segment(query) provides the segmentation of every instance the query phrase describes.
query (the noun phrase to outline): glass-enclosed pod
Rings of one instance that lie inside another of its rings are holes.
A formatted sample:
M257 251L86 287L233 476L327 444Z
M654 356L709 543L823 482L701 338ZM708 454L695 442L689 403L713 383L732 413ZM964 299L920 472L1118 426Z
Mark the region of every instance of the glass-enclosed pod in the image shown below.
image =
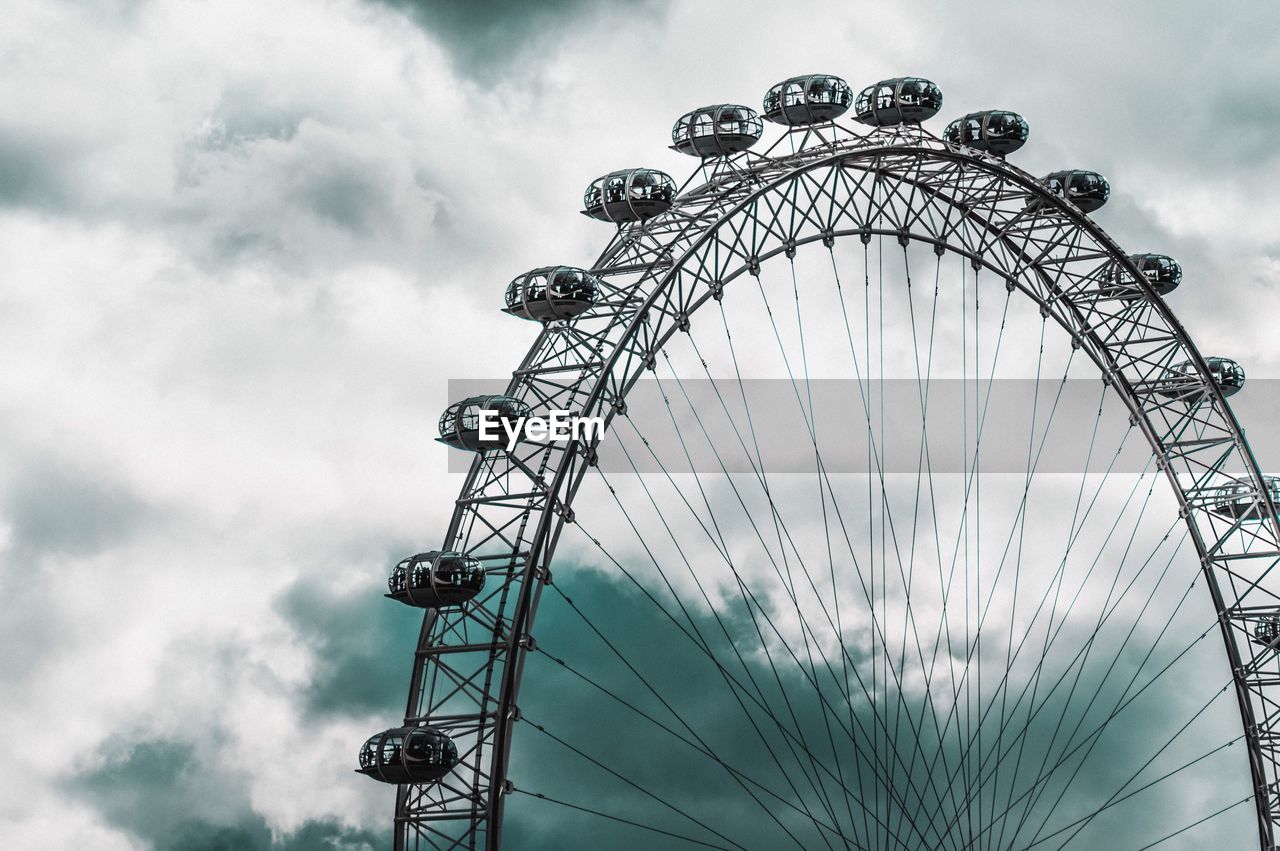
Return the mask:
M830 75L810 75L788 79L768 89L763 102L763 113L765 118L775 123L791 126L801 126L829 122L845 113L853 103L854 97L851 89L843 79Z
M1264 501L1250 482L1237 482L1230 485L1219 487L1214 496L1211 510L1220 515L1236 519L1249 520L1261 520L1265 515ZM1280 476L1263 476L1264 487L1271 500L1273 506L1280 506Z
M1157 295L1164 296L1176 289L1182 281L1182 268L1176 261L1165 255L1148 253L1132 255L1128 259L1136 265ZM1126 269L1114 264L1109 268L1103 290L1106 294L1128 299L1140 298L1143 292Z
M1202 390L1200 374L1195 363L1190 360L1171 366L1167 371L1158 388L1161 395L1171 398L1199 398ZM1224 397L1232 396L1243 388L1246 378L1244 368L1236 361L1223 357L1205 357L1205 363L1209 370L1212 381L1217 385Z
M506 312L514 316L545 323L575 318L589 310L597 303L601 289L599 281L588 272L574 267L556 266L535 269L518 276L510 282L505 292Z
M1274 649L1280 647L1280 613L1272 613L1261 616L1256 622L1253 631L1254 638L1257 643Z
M915 77L903 77L881 81L863 90L856 98L854 108L856 118L859 122L874 126L887 126L903 124L918 124L936 115L942 104L942 94L938 86L926 79Z
M450 405L441 416L439 422L440 441L455 448L477 451L507 447L510 440L509 433L522 434L524 420L532 414L529 406L518 400L502 395L488 395L468 398Z
M746 106L730 104L722 104L702 107L687 113L679 118L672 130L672 148L680 152L704 158L726 156L746 150L759 140L763 131L763 123L758 113Z
M371 737L360 750L358 772L382 782L393 784L423 784L439 782L458 764L458 751L454 741L446 734L431 727L403 727L389 730Z
M388 579L389 596L408 605L425 608L438 608L462 604L474 598L484 587L486 574L479 560L461 553L452 551L430 551L405 558L394 567Z
M1029 137L1029 125L1018 113L1002 110L992 110L968 114L950 123L944 131L946 141L1003 157L1021 148Z
M1158 295L1164 296L1178 287L1182 280L1183 271L1179 263L1166 255L1147 253L1129 257L1138 267Z
M593 181L584 194L584 214L597 219L619 223L639 221L658 215L670 209L675 199L676 188L671 176L657 170L641 168L610 173Z
M1043 179L1045 186L1053 193L1072 202L1081 212L1090 213L1104 206L1110 196L1110 185L1105 177L1095 172L1083 170L1068 170L1051 173Z

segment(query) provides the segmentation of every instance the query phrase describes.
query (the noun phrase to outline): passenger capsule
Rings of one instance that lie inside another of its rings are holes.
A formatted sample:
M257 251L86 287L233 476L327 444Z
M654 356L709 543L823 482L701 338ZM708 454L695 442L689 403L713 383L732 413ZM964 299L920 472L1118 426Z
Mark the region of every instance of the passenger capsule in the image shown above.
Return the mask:
M1211 508L1213 512L1222 516L1243 520L1261 520L1264 514L1260 497L1251 482L1237 482L1216 489ZM1280 476L1262 476L1264 486L1271 499L1273 506L1280 506Z
M675 199L676 187L671 177L661 171L641 168L610 173L593 181L584 194L584 214L597 219L618 223L640 221L660 214L670 209Z
M438 608L462 604L474 598L484 587L486 574L478 559L454 551L433 551L414 555L400 561L393 569L388 579L389 597L409 605L424 608Z
M1164 296L1176 289L1182 281L1182 268L1176 261L1164 254L1142 254L1130 255L1129 260L1137 266L1157 295ZM1136 299L1141 297L1141 291L1127 271L1116 264L1109 269L1108 279L1103 288L1104 293L1127 299Z
M1202 385L1199 372L1194 362L1186 361L1170 367L1160 385L1159 392L1168 398L1192 398L1200 396ZM1205 363L1209 370L1211 379L1219 388L1224 397L1232 396L1243 388L1246 378L1244 368L1233 360L1223 357L1205 357Z
M740 152L749 148L760 139L763 131L763 124L758 113L746 106L727 104L702 107L687 113L679 118L672 130L672 148L680 152L704 158L724 156Z
M949 142L962 145L1003 157L1022 147L1029 135L1029 126L1022 116L1010 111L994 110L968 114L950 123L944 131L944 138Z
M531 409L524 402L502 395L488 395L468 398L450 405L441 416L439 422L440 441L455 448L478 452L507 446L509 442L508 430L514 433L522 433L524 420L531 415ZM487 436L481 436L482 419L488 422Z
M556 266L535 269L518 276L510 282L505 292L506 312L514 316L545 323L575 318L589 310L597 303L601 289L599 281L586 271L574 267Z
M942 94L938 86L926 79L915 77L902 77L882 81L866 88L856 98L854 108L856 118L859 122L873 126L887 126L903 124L918 124L936 115L942 104Z
M1253 636L1256 642L1267 647L1276 648L1280 643L1280 613L1272 613L1261 617L1255 625Z
M789 79L777 84L769 89L764 98L763 105L763 116L772 122L790 126L801 126L829 122L843 114L850 108L854 99L852 91L843 79L830 75L809 75Z
M1178 287L1182 280L1182 268L1176 261L1165 255L1148 253L1148 254L1133 255L1129 258L1135 263L1158 295L1164 296Z
M360 750L358 772L382 782L393 784L427 784L439 782L459 763L457 745L446 733L430 727L403 727L389 730L371 737Z
M1089 213L1101 208L1109 199L1110 185L1106 178L1096 172L1081 170L1071 170L1051 173L1042 180L1051 192L1071 202L1082 212Z

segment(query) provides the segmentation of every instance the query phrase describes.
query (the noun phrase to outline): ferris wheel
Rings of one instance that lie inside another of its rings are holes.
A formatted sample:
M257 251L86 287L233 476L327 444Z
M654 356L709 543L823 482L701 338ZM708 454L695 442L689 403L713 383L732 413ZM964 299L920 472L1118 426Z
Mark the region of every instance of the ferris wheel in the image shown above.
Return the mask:
M1093 219L1111 194L1105 177L1079 168L1036 178L1006 161L1028 141L1028 122L1007 109L967 113L937 136L922 127L943 105L939 87L922 78L893 78L855 92L839 77L809 74L769 88L760 111L729 103L691 110L674 124L671 147L700 161L683 185L654 168L613 171L587 186L583 212L617 227L592 266L549 265L513 277L504 310L541 328L503 393L458 400L439 419L440 442L474 455L447 531L391 570L388 597L423 611L403 724L367 740L357 770L394 786L396 849L534 847L553 823L591 848L1131 848L1276 847L1280 605L1271 573L1280 558L1280 479L1262 475L1226 398L1245 387L1243 367L1226 357L1201 355L1172 311L1183 270L1169 255L1124 252ZM553 442L514 428L554 410L604 421L604 431ZM485 421L511 427L512 442L483 430ZM765 120L782 132L762 154Z

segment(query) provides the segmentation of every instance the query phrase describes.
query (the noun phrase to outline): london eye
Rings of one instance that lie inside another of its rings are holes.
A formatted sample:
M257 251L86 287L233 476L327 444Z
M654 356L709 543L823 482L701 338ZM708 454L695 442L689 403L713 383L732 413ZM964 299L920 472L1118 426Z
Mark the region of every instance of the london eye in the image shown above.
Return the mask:
M1226 399L1250 389L1232 352L1200 352L1174 313L1185 289L1224 284L1184 278L1173 246L1119 246L1104 229L1112 187L1105 176L1070 163L1039 177L1016 166L1018 150L1035 142L1028 121L1010 108L968 112L932 132L944 95L925 78L887 79L857 91L837 76L811 73L770 87L759 108L726 102L688 110L674 124L670 146L695 164L686 180L632 163L585 183L582 213L598 221L607 244L593 263L558 257L492 285L495 306L533 341L502 392L456 400L439 420L440 451L472 454L451 521L390 569L388 598L423 612L418 646L402 648L409 685L405 716L364 743L356 770L393 787L396 849L525 847L513 837L539 811L570 821L589 847L963 849L1204 847L1245 842L1270 851L1280 816L1280 600L1272 573L1280 557L1280 479L1264 476ZM604 419L605 434L559 442L485 438L482 418L510 425L555 410Z

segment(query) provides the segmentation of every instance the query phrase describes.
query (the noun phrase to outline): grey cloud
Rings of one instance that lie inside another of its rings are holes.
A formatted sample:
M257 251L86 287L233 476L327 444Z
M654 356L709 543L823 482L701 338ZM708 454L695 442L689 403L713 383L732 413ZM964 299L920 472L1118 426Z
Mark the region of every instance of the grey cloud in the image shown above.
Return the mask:
M135 20L137 15L150 4L152 0L61 0L67 4L73 6L84 13L93 17L95 21L107 26L121 26L130 24Z
M301 206L314 212L319 218L329 221L353 234L363 237L375 235L377 227L385 222L381 209L382 192L379 186L369 184L361 170L348 164L343 164L311 184L300 188L296 196Z
M388 6L406 11L427 30L438 37L451 53L462 71L470 76L488 79L508 65L513 57L526 57L534 46L553 49L558 35L572 30L576 23L612 9L630 11L640 14L658 13L665 4L659 0L549 0L532 3L519 0L487 0L459 3L448 0L372 0Z
M201 132L196 135L190 146L191 150L210 150L231 149L256 140L269 139L288 141L294 138L302 121L309 117L316 118L321 110L319 104L303 104L279 98L263 80L231 80L221 94L219 103L206 118Z
M80 147L67 140L41 133L33 128L0 125L0 206L42 209L58 209L69 203L75 191L73 185L83 152Z
M28 126L13 117L0 121L0 206L40 210L95 224L108 222L166 236L199 265L221 271L246 263L305 275L336 266L370 262L406 268L458 269L459 251L440 249L440 232L477 251L476 220L486 220L457 195L474 182L440 166L440 154L449 147L473 144L465 123L450 115L447 126L429 130L412 119L413 107L430 108L412 86L401 90L394 74L374 93L323 80L311 89L295 80L280 86L250 65L229 72L207 113L145 112L146 126L136 114L102 126L73 116L39 119L47 126ZM454 4L385 0L440 34L445 45L478 73L487 72L518 56L536 64L558 37L609 14L656 15L662 3L562 0L552 3ZM153 23L138 11L148 5L104 2L87 4L87 15L108 39L145 31ZM390 112L372 117L374 98L389 98ZM154 140L172 136L172 159L157 160L165 151ZM534 74L521 82L535 91L542 83ZM410 99L406 110L393 106L400 96ZM441 79L442 86L460 86L457 80ZM163 177L172 170L173 183L166 187ZM189 126L172 124L179 115Z
M1209 98L1210 105L1204 116L1207 118L1204 136L1211 140L1220 155L1238 165L1239 161L1260 162L1276 158L1276 138L1280 130L1280 104L1273 91L1262 85L1255 72L1246 72L1243 78L1213 92Z
M312 651L316 668L303 696L308 711L321 715L370 715L385 718L389 727L403 715L412 655L421 621L421 612L381 596L381 585L363 589L351 595L338 595L317 584L318 577L307 577L285 592L275 606Z
M227 847L227 842L240 842L249 847L271 841L265 824L244 824L243 801L234 778L218 777L198 761L195 746L187 742L167 740L117 741L105 745L101 763L69 782L73 792L96 807L110 824L150 843L166 843L166 847L189 847L201 833L211 841L210 848Z
M107 822L159 851L366 851L387 846L389 837L384 833L348 828L333 820L308 821L295 831L275 838L265 819L253 810L235 778L223 776L198 759L195 746L186 742L161 739L110 743L101 765L71 781L71 791L100 811Z
M5 616L0 618L0 644L6 648L7 675L16 678L31 675L64 647L58 621L49 615L56 607L57 586L43 568L51 562L74 565L73 570L85 569L75 563L127 545L167 521L166 510L147 501L123 483L101 472L46 454L34 455L11 471L0 484L0 527L8 527L8 547L0 550L0 588L6 603Z
M424 147L415 123L402 113L369 122L364 92L351 88L280 86L251 68L227 73L206 112L127 111L118 121L95 123L97 117L55 112L0 116L0 208L38 210L81 222L119 225L164 235L202 266L226 269L242 261L305 273L337 263L372 261L415 266L447 217L446 179L434 172L435 149ZM140 33L140 24L96 6L90 17L106 39ZM394 75L374 97L400 96Z
M407 140L383 133L353 132L287 111L272 113L253 106L221 109L178 155L178 190L172 202L177 226L199 258L220 265L242 259L269 259L293 269L361 257L391 259L414 255L416 243L427 242L447 203L420 165L416 167Z
M83 141L50 135L28 128L0 124L0 206L51 212L77 219L165 229L202 265L224 268L240 261L270 261L282 268L307 269L340 260L377 259L398 262L418 257L418 246L430 242L436 227L447 221L445 196L406 138L391 132L355 131L318 120L300 105L263 103L245 93L226 99L174 153L175 181L171 196L127 199L104 194L100 178L88 166Z
M16 549L27 557L44 553L62 553L72 555L91 555L106 548L119 545L163 516L161 510L144 501L124 486L88 470L70 468L66 463L50 459L43 459L27 465L17 471L0 507L13 529L13 542Z
M1117 5L1086 0L1073 6L1069 21L1051 14L1030 16L1026 7L1004 2L990 8L993 14L974 15L961 7L943 7L933 46L941 46L940 38L975 47L950 71L967 102L976 97L995 98L1033 119L1030 149L1050 144L1080 153L1156 162L1178 171L1209 172L1228 180L1240 177L1242 160L1255 164L1275 160L1275 146L1265 141L1277 128L1275 111L1277 47L1272 36L1280 20L1276 8L1231 0L1215 5L1172 6L1151 0ZM1010 53L984 46L1005 46L1035 60L1010 64ZM960 105L958 98L948 103L947 116L984 104ZM937 74L943 75L947 64L939 56Z

